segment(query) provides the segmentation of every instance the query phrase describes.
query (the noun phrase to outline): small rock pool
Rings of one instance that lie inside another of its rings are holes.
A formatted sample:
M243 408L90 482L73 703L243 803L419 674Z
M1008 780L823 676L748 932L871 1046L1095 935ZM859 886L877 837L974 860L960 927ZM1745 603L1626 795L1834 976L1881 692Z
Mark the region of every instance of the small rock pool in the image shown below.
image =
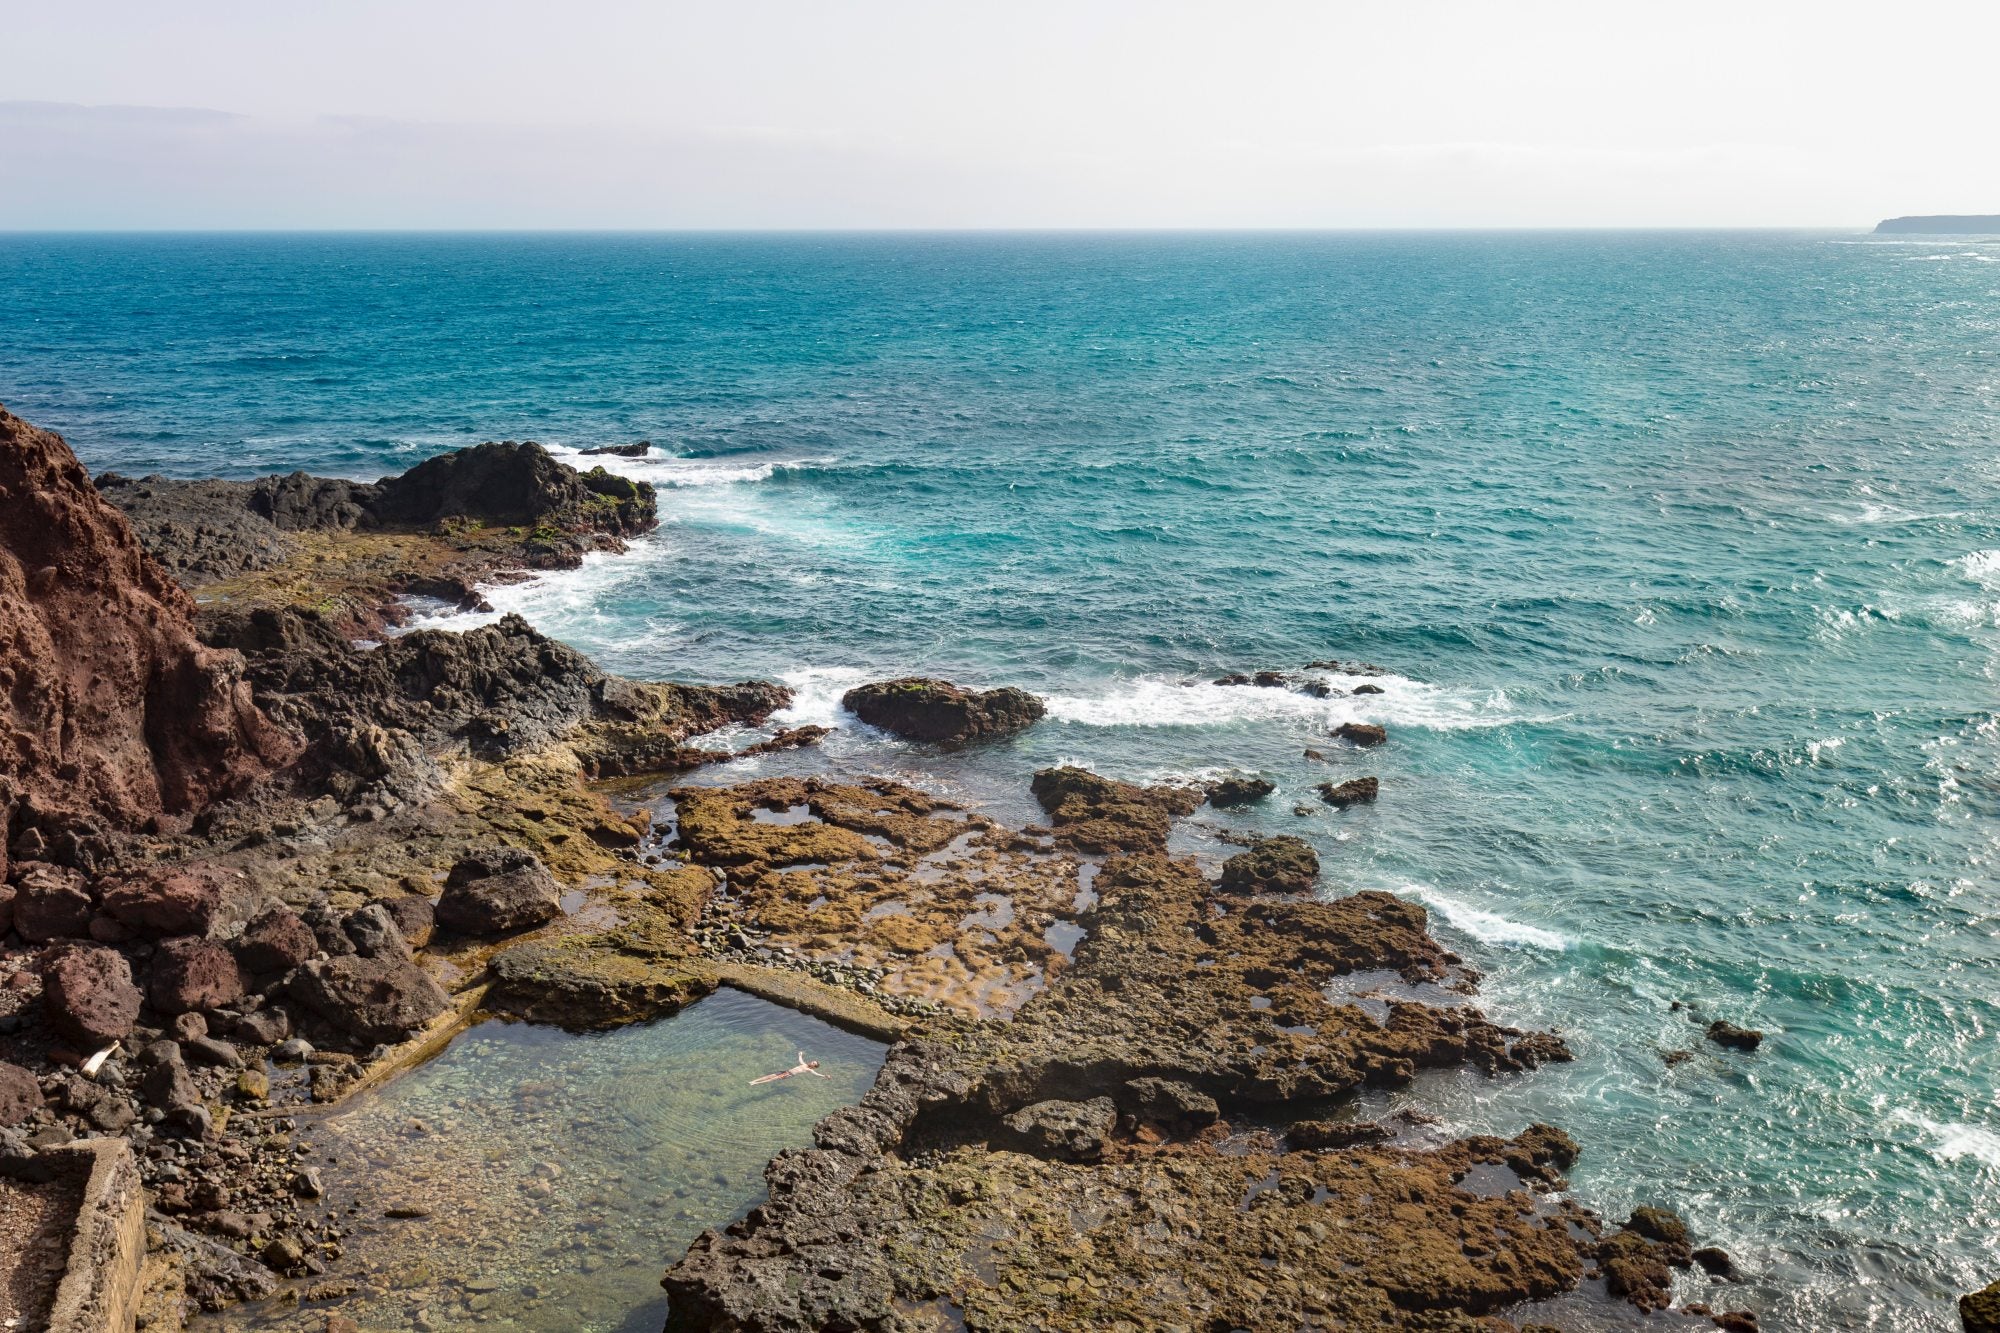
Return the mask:
M318 1328L324 1314L339 1313L366 1330L491 1328L553 1333L658 1333L666 1310L659 1276L701 1230L738 1218L764 1196L763 1168L779 1149L809 1145L811 1126L822 1116L863 1096L883 1061L883 1045L740 992L724 989L667 1019L594 1035L495 1021L465 1031L437 1058L327 1118L301 1124L300 1139L326 1184L328 1211L349 1229L325 1274L288 1284L278 1297L198 1321L199 1330ZM801 1051L827 1074L750 1087L750 1079L792 1066Z

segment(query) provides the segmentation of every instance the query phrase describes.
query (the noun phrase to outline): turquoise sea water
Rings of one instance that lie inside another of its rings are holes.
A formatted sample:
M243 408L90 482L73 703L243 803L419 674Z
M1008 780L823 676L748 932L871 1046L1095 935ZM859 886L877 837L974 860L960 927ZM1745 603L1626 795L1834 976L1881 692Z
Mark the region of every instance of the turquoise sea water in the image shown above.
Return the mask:
M493 595L622 672L684 678L782 677L802 689L796 717L831 721L846 683L917 670L1046 693L1052 719L1010 745L942 757L844 725L823 755L774 760L903 773L1022 818L1028 773L1061 757L1129 778L1257 769L1281 784L1263 809L1209 820L1313 838L1333 888L1383 888L1429 904L1438 933L1486 971L1485 1006L1504 1020L1564 1028L1580 1059L1515 1080L1447 1079L1422 1091L1461 1130L1557 1121L1586 1145L1574 1183L1594 1206L1671 1202L1755 1276L1734 1298L1780 1329L1948 1330L1952 1295L2000 1276L2000 894L1994 871L2000 795L2000 245L1824 233L1257 236L0 238L0 402L66 434L92 469L242 475L296 467L368 477L480 438L533 438L567 448L649 437L670 456L628 468L663 485L667 525L627 555ZM1330 657L1380 663L1386 694L1329 698L1201 684L1219 674ZM1384 780L1374 809L1293 815L1316 781L1370 771ZM1312 764L1301 753L1348 717L1387 723L1389 747ZM1674 1000L1770 1033L1754 1057L1709 1048Z

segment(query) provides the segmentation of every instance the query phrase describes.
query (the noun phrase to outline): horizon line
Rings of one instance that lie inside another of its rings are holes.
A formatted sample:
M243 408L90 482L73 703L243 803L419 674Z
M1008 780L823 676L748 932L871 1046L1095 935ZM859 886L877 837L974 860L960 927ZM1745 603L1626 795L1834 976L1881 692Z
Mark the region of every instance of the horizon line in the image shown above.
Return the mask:
M226 226L41 227L0 225L0 236L374 235L658 235L1250 235L1576 233L1695 233L1874 232L1876 224L1791 223L1775 224L1552 224L1237 225L1233 226L1166 225L880 226L552 226L492 227L468 226Z

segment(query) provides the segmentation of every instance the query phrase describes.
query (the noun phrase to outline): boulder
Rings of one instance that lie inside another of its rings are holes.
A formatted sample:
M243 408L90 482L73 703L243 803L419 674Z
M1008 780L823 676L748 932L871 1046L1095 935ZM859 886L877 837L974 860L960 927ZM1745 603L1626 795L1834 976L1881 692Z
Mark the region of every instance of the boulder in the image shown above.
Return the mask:
M1355 686L1351 692L1356 695L1380 695L1386 693L1383 687L1370 683L1364 683Z
M1740 1027L1724 1020L1715 1020L1708 1028L1706 1034L1710 1041L1722 1046L1745 1051L1753 1051L1759 1047L1764 1037L1763 1031Z
M650 441L640 441L631 444L609 445L590 448L580 451L583 456L612 456L632 458L645 456L650 453L652 446Z
M138 873L119 877L101 888L101 909L126 927L149 938L184 935L207 935L215 924L222 900L222 886L213 875L182 869Z
M1117 1107L1110 1097L1099 1097L1083 1102L1050 1100L1032 1104L1006 1116L1004 1123L1024 1151L1063 1161L1082 1162L1100 1159L1117 1122Z
M1260 778L1229 777L1209 784L1206 790L1207 801L1212 806L1220 808L1239 806L1260 801L1276 790L1276 784L1268 779Z
M1140 1119L1171 1127L1182 1124L1198 1128L1212 1124L1221 1117L1216 1100L1184 1082L1156 1077L1145 1077L1127 1081L1122 1099Z
M0 1128L10 1127L26 1121L43 1108L44 1098L38 1081L30 1071L12 1063L0 1061Z
M1003 688L981 692L968 690L950 682L932 678L912 677L860 686L845 693L841 705L865 723L906 739L935 743L958 744L1001 736L1024 730L1046 714L1045 704L1037 697L1019 689Z
M288 908L274 902L251 920L234 943L237 958L243 969L254 977L287 972L312 958L318 951L318 943L314 934L297 915Z
M1996 1281L1980 1291L1961 1296L1958 1303L1958 1311L1964 1333L2000 1333L2000 1281Z
M382 900L378 905L386 912L411 948L422 948L430 942L435 926L435 904L429 899L414 894Z
M1106 778L1076 766L1038 770L1031 779L1031 792L1049 816L1060 844L1073 850L1095 853L1164 852L1173 817L1190 815L1205 797L1199 789L1161 785L1145 787Z
M45 965L43 973L43 1004L50 1025L61 1038L91 1050L131 1035L142 1001L126 959L114 950L99 946L74 946L59 951Z
M336 1029L366 1045L401 1041L421 1030L449 1008L449 999L435 980L408 960L348 955L309 962L288 977L287 990L290 996Z
M381 904L372 904L348 914L344 924L345 932L354 945L356 953L364 957L387 957L409 959L413 951L393 919Z
M165 1114L164 1123L171 1129L192 1138L205 1135L211 1123L211 1117L192 1078L183 1063L177 1060L159 1060L147 1068L140 1081L140 1093L147 1103Z
M1228 859L1223 868L1219 886L1227 893L1306 893L1311 891L1319 872L1319 861L1313 848L1302 839L1287 834L1262 840L1247 850Z
M1334 738L1343 740L1354 746L1365 748L1379 746L1387 741L1387 730L1379 724L1348 722L1336 727L1331 734Z
M560 913L560 887L540 860L531 853L515 849L499 848L464 856L451 868L435 912L436 925L448 931L470 935L486 935L512 932L545 923Z
M83 875L73 870L41 862L31 862L19 868L15 881L14 930L29 943L47 943L60 940L89 938L94 904Z
M584 474L556 460L536 442L489 442L431 458L404 473L375 483L365 501L369 519L381 525L426 527L443 520L469 518L497 525L631 536L657 526L657 497L651 484L620 478L599 466Z
M117 1133L131 1126L137 1118L137 1112L129 1100L112 1089L98 1084L80 1075L71 1075L62 1087L62 1104L67 1113L82 1117L95 1129L108 1133Z
M1345 809L1358 804L1375 802L1379 792L1379 780L1371 776L1334 783L1330 782L1318 784L1316 790L1325 803L1340 809Z
M234 955L223 944L198 937L181 937L161 942L148 969L147 998L154 1008L164 1014L175 1015L192 1011L206 1011L230 1005L244 996L242 975Z

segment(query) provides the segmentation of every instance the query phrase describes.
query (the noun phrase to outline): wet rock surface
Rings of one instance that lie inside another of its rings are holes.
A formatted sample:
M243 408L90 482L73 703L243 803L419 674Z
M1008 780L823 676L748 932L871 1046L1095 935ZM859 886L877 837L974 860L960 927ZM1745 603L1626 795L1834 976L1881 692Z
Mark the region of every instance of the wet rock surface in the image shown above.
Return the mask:
M859 686L844 693L841 706L868 724L909 740L955 744L1002 736L1026 729L1045 715L1046 707L1038 697L1011 687L976 692L935 678L911 677Z

